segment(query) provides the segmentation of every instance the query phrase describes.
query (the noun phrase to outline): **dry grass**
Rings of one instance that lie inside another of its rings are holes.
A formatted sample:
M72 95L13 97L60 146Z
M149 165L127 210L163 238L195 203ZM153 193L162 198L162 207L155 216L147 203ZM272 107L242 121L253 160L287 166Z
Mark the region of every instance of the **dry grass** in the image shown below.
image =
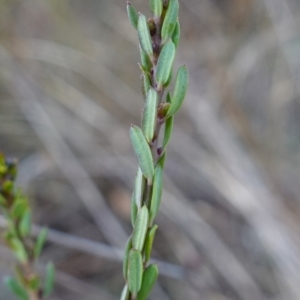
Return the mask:
M176 120L167 160L162 210L157 220L159 227L154 254L161 265L161 276L151 299L168 300L296 300L300 299L300 242L299 238L300 202L300 126L299 85L300 63L300 5L298 0L181 0L182 37L176 61L178 65L186 62L189 68L191 81L186 102ZM131 123L139 124L142 102L139 79L137 38L127 19L125 1L109 1L13 0L0 2L0 149L8 155L18 157L20 161L19 182L32 199L36 224L46 225L53 229L43 255L41 269L47 260L53 260L59 271L56 288L51 299L94 299L117 300L123 284L120 252L130 231L129 205L136 164L127 133ZM0 251L0 276L9 273L13 260L2 245ZM134 4L140 11L148 12L147 0L135 0ZM0 285L0 299L12 299Z

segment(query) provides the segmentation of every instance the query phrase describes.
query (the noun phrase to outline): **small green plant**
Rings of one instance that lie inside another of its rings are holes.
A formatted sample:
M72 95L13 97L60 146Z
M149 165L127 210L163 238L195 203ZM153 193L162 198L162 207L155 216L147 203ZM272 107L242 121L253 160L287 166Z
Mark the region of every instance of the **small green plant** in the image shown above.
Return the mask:
M52 263L48 263L46 267L46 278L43 283L35 268L34 264L39 257L44 244L46 240L47 232L46 228L42 229L35 242L31 236L31 226L32 222L31 213L27 197L20 190L15 188L15 180L17 172L17 162L14 160L7 160L0 152L0 207L7 222L7 226L3 236L7 245L15 255L17 261L15 267L15 277L9 277L5 278L5 284L14 294L19 300L41 300L50 294L53 288L54 278L54 267Z
M169 90L165 97L164 92L171 82L173 63L180 36L180 27L178 19L179 4L177 0L150 0L150 7L154 16L147 20L143 14L137 12L131 3L127 2L127 9L130 22L137 31L139 39L139 44L141 59L140 67L141 71L142 90L145 101L143 111L141 128L132 124L130 130L130 139L139 164L134 186L131 215L132 219L133 232L127 243L124 260L123 273L126 283L121 296L121 300L146 300L150 293L158 277L158 269L156 265L149 263L154 237L158 226L153 223L159 209L162 193L162 176L166 154L166 148L170 139L173 126L174 116L180 108L184 100L188 84L188 72L186 66L180 67L177 73L173 94ZM164 133L162 139L162 145L159 145L159 134L164 123Z

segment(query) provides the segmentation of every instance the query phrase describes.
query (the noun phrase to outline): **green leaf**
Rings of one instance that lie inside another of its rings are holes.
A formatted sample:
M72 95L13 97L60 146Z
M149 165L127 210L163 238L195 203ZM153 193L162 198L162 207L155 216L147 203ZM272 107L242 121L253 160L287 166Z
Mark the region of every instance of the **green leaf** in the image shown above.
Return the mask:
M129 257L129 261L127 279L128 288L132 294L133 298L135 298L141 287L143 274L143 267L142 256L140 252L138 250L132 249L130 252Z
M133 191L132 195L131 204L131 220L132 226L134 229L134 225L136 220L138 209L135 202L135 195Z
M165 150L170 140L173 128L174 118L174 116L172 116L168 118L165 123L164 137L163 142L163 149Z
M166 97L166 102L169 103L173 102L172 101L172 100L169 90Z
M162 179L163 169L161 165L162 164L157 164L155 168L155 173L154 177L152 194L150 208L150 223L151 225L158 212L161 201L162 191L162 186L163 182Z
M164 85L164 87L165 87L169 86L172 80L173 76L173 68L171 68L171 69L168 80L167 81Z
M22 197L18 198L17 198L13 205L13 207L11 209L11 214L12 218L17 219L21 218L28 209L28 203L26 198Z
M137 27L139 39L140 44L144 52L151 58L153 55L152 41L150 35L150 33L147 21L145 16L141 14L139 14L138 24Z
M43 295L46 297L50 295L52 293L54 285L55 273L55 268L52 262L48 262L46 268L46 275L44 287L43 291Z
M161 92L163 85L168 81L172 67L175 56L175 46L173 42L169 40L163 47L159 56L158 63L157 61L156 77L157 85L158 83L157 90Z
M139 211L140 207L141 209L143 196L144 189L146 182L140 167L139 166L137 173L135 181L134 190L135 203Z
M156 91L152 88L150 88L148 92L145 105L143 114L142 127L143 132L146 139L149 144L153 139L156 126L157 116L158 96Z
M31 213L30 209L27 209L24 213L21 219L19 226L20 233L22 237L25 237L29 235L31 230Z
M175 114L180 108L182 104L186 94L188 83L188 71L186 66L185 65L181 67L180 67L178 71L173 95L170 108L169 109L166 116L167 118Z
M154 173L153 159L150 148L143 134L141 129L137 126L133 125L131 125L130 132L130 137L133 148L134 151L137 157L139 165L143 174L146 178L147 179L149 184L151 184Z
M156 231L158 227L157 225L153 225L151 229L149 231L146 237L145 244L144 253L145 257L144 258L146 264L149 261L151 254L153 243Z
M148 75L145 71L142 71L141 79L142 81L142 92L145 99L147 95L151 86L150 79Z
M149 296L152 289L153 288L158 276L158 269L157 265L150 264L146 269L143 275L142 285L137 297L137 300L147 300L148 296Z
M19 260L23 263L27 262L28 258L28 256L25 248L21 241L17 238L12 238L9 240L9 244L15 255Z
M129 259L129 255L130 251L132 248L132 237L131 235L127 241L125 249L123 264L123 275L125 279L127 279L127 275Z
M178 20L177 22L175 28L172 35L172 40L176 48L177 48L179 43L180 37L180 24Z
M137 29L138 22L139 16L136 10L131 4L128 0L127 2L127 11L130 22L135 29Z
M150 0L150 6L152 13L153 11L154 16L159 17L161 16L163 8L163 1L161 0Z
M146 236L148 225L149 218L149 214L148 209L146 205L144 205L138 213L132 238L132 242L133 248L142 251L144 244L144 243Z
M14 278L10 277L6 277L4 280L5 285L21 300L29 300L29 297L27 292L25 288L17 281Z
M129 300L129 290L127 285L125 285L122 291L121 297L120 300Z
M172 35L177 23L179 7L178 0L170 0L168 6L166 14L164 20L161 32L161 34L163 42L166 42Z
M39 257L46 240L47 236L48 230L47 228L42 228L37 238L34 248L34 254L35 258L37 258Z
M141 45L139 43L140 54L141 60L141 64L143 71L150 73L152 67L152 63L149 57L146 52L142 49Z

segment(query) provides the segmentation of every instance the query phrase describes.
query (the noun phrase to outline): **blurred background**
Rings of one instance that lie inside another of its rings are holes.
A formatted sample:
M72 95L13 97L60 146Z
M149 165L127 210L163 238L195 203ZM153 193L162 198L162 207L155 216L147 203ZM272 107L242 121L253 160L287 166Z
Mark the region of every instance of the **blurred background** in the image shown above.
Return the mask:
M157 221L159 228L155 242L153 256L161 267L159 280L150 300L300 300L300 101L300 0L182 0L180 14L182 35L176 58L176 67L187 63L190 74L190 87L183 107L176 117L174 132L169 146L164 180L165 184L162 205ZM137 164L129 141L128 132L131 123L139 125L143 103L140 88L139 55L137 35L127 19L126 0L97 1L93 0L1 0L0 5L0 149L8 156L18 158L20 163L18 183L29 196L37 226L50 226L49 236L39 267L42 274L46 262L52 260L57 268L55 291L49 299L118 300L124 282L122 276L122 250L131 231L130 218L130 200ZM0 277L12 273L13 259L2 242L0 248ZM132 5L149 17L148 0L132 0ZM4 286L0 284L0 300L14 299Z

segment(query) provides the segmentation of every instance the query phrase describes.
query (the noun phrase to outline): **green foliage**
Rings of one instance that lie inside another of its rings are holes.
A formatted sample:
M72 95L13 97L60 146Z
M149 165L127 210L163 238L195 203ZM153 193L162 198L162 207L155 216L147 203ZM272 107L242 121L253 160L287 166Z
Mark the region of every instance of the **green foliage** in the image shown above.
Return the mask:
M124 278L127 278L127 272L128 268L129 256L130 251L132 248L132 236L130 236L126 244L124 257L123 266L123 274Z
M43 228L40 232L37 238L34 248L34 254L35 258L38 258L40 254L46 240L48 231L47 228Z
M147 178L148 182L152 182L152 179L154 174L154 170L153 159L150 148L140 128L134 125L132 125L130 129L130 137L133 148L138 160L140 168L144 176Z
M152 57L153 53L152 43L151 41L150 32L146 18L144 15L140 14L139 16L137 28L138 32L139 39L141 47L146 54L150 57Z
M140 251L142 251L144 244L144 243L146 236L148 225L149 218L149 214L148 209L146 205L144 205L139 212L137 216L133 233L132 241L132 245L134 249L136 249Z
M167 116L168 117L174 115L180 108L184 100L186 94L188 83L188 73L187 68L186 66L182 66L178 71L176 79L176 82L173 96L171 99L171 105L168 111Z
M16 297L21 300L29 300L29 297L26 288L21 285L17 280L11 277L8 277L4 279L4 282L5 284Z
M151 199L150 210L150 223L151 225L158 212L161 200L162 192L163 186L162 188L163 182L163 169L160 163L158 163L155 169L155 173L154 178L152 195Z
M138 19L139 18L138 14L136 10L131 4L130 2L127 2L127 11L130 22L135 29L137 29Z
M131 203L131 221L133 228L133 233L126 246L123 268L124 276L126 283L121 296L121 300L146 300L150 293L158 277L158 269L156 265L147 266L150 259L155 235L158 226L153 224L155 218L158 213L161 201L163 188L163 172L166 156L166 149L171 137L175 115L181 107L187 90L188 80L188 74L186 66L181 67L177 73L175 87L172 96L170 92L164 97L165 89L171 84L174 58L180 37L180 25L178 19L179 4L177 0L149 0L150 8L154 16L148 19L140 13L137 21L137 12L131 6L127 7L130 21L137 30L138 35L141 61L141 67L142 92L145 99L142 120L142 129L132 124L130 130L130 139L138 161L138 170L136 175ZM157 142L163 123L165 126L162 146Z
M158 97L157 92L151 87L148 92L144 109L142 127L143 133L148 143L150 143L153 139L156 127L157 119L157 115Z
M156 231L158 227L157 225L153 225L149 231L146 237L145 243L144 260L146 263L149 261L151 255L152 247Z
M5 279L5 284L14 294L18 299L22 300L36 299L41 300L42 296L46 296L50 294L53 288L54 278L54 268L53 264L48 264L46 277L44 286L43 288L41 278L36 272L33 265L35 260L39 258L42 249L46 239L47 233L46 229L42 229L35 243L31 236L31 226L32 222L31 213L28 200L21 190L16 189L15 184L15 180L17 172L17 164L15 160L7 160L0 152L0 208L6 218L7 225L4 237L6 243L17 259L17 262L15 267L16 277L14 278L9 277Z
M53 264L54 263L49 262L46 267L46 277L44 287L43 294L45 297L49 296L52 292L54 286L55 272L55 268Z
M173 62L175 57L175 51L176 51L174 43L172 41L168 41L163 47L159 57L157 65L156 74L157 87L159 91L161 90L163 86L167 83L171 73L172 69Z
M146 269L143 276L142 285L140 290L138 294L137 300L146 300L150 293L157 279L158 275L158 269L157 265L150 264Z
M161 36L164 42L168 40L172 35L177 23L179 7L178 0L170 0L168 6L165 18L163 24L161 34Z
M163 143L163 149L167 149L166 148L170 140L173 128L174 118L174 116L169 117L166 121L165 126L165 127Z
M131 249L129 255L128 270L127 277L128 287L134 298L135 298L141 287L143 274L143 264L141 252L137 250L133 249Z
M154 16L159 17L161 16L163 8L163 1L161 0L150 0L150 6L152 13L153 11Z

